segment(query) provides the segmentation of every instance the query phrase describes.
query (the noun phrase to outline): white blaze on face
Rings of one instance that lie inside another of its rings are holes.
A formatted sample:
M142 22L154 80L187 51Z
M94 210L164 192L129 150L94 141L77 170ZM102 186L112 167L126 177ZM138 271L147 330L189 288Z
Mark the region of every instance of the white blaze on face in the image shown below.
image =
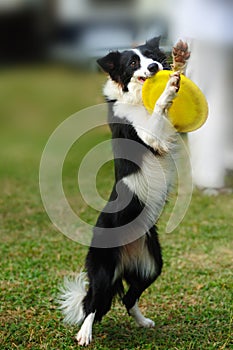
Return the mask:
M140 68L134 73L134 77L139 78L145 78L149 77L153 75L148 69L148 66L153 63L156 63L158 66L158 71L163 70L163 67L161 63L150 58L146 57L137 49L133 49L132 51L133 51L139 56L140 60ZM143 83L145 80L141 79L138 80Z

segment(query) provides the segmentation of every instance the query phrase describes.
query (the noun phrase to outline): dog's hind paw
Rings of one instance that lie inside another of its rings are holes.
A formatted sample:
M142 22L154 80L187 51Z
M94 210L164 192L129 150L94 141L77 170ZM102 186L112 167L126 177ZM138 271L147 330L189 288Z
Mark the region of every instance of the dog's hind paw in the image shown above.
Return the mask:
M76 336L76 339L79 345L82 346L86 346L90 344L92 340L92 334L91 334L88 332L86 332L81 329L80 330Z
M94 320L95 314L96 313L90 313L86 318L81 328L76 336L76 339L79 345L82 346L86 346L90 344L92 340L92 325Z
M139 320L141 321L137 321L138 326L148 328L153 328L155 325L154 321L151 320L151 319L143 317L144 318Z
M151 328L154 327L155 324L154 323L151 319L147 318L144 317L141 312L136 302L135 305L129 310L129 314L133 317L138 326L147 328Z

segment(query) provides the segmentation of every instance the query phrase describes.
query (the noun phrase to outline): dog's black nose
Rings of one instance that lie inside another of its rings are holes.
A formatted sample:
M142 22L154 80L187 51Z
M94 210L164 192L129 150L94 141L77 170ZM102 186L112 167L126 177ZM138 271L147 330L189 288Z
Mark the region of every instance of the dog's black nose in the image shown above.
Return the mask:
M156 73L158 71L159 67L157 63L152 63L146 68L152 73Z

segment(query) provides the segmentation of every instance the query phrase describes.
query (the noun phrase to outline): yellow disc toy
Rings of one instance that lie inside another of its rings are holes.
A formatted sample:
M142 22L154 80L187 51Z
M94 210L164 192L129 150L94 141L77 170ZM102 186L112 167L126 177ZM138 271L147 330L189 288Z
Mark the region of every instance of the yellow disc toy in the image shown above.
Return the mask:
M197 87L195 83L182 74L181 73L180 88L171 106L168 111L168 117L178 132L184 132L182 133L193 131L201 127L206 121L208 114L208 105L205 97L201 90ZM152 77L147 79L143 85L142 94L143 102L147 110L152 113L156 102L163 92L169 79L169 78L173 71L162 70Z

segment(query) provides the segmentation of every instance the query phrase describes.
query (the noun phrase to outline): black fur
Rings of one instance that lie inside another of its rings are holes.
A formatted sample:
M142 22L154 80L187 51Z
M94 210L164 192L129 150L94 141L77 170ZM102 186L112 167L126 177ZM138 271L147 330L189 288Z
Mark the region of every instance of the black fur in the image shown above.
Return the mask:
M142 53L145 56L161 63L162 63L164 71L165 70L170 70L170 67L167 61L167 56L159 49L159 45L160 37L156 37L158 38L154 38L148 41L143 45L138 46L138 48Z
M108 55L98 60L97 61L104 71L106 71L110 75L113 80L121 84L122 88L124 92L128 91L127 86L133 74L140 66L140 60L137 54L129 50L127 50L121 53L117 51L109 53Z

